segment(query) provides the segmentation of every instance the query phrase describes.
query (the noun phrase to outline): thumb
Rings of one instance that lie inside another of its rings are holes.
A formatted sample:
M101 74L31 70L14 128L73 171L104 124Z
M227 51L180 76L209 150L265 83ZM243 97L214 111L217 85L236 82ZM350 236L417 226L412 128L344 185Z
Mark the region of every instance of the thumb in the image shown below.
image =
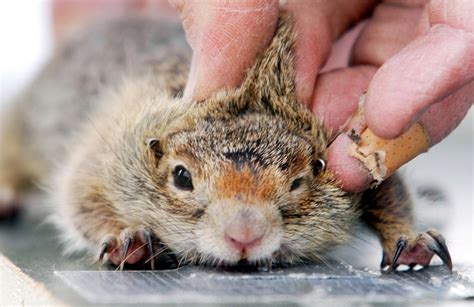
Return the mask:
M416 122L431 108L467 85L474 80L474 24L471 19L474 14L474 1L445 1L440 0L430 2L429 19L431 26L424 34L416 39L383 65L375 75L369 86L365 105L367 123L371 130L377 135L384 138L395 138L407 130ZM463 110L455 108L464 114L470 106L470 103L463 103ZM433 144L439 142L439 138L431 136ZM384 115L390 114L390 122ZM450 131L439 135L446 136ZM454 127L449 123L446 127Z
M217 90L224 88L237 86L241 83L246 71L255 60L256 56L268 45L274 33L277 24L279 7L277 0L267 1L250 0L240 1L192 1L174 0L170 3L177 8L181 16L188 41L194 51L187 85L184 92L184 96L200 100L205 98Z

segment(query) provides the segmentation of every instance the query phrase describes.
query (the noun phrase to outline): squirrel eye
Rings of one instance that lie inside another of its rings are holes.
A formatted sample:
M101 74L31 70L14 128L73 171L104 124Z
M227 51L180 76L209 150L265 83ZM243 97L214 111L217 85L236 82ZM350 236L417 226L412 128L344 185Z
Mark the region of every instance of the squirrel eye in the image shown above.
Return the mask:
M183 167L184 166L178 165L180 166L176 166L173 172L175 186L181 189L191 191L193 190L192 178L190 172Z
M326 166L326 162L322 159L320 158L316 160L313 169L313 174L316 175L321 171L325 170Z
M295 190L298 189L301 185L303 178L302 177L295 179L292 183L290 188L290 192Z

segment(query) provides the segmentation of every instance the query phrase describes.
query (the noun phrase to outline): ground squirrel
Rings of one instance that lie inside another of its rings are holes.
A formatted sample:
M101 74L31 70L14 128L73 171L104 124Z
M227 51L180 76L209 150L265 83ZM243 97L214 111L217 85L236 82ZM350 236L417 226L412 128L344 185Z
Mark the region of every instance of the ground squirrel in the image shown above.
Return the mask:
M339 188L331 172L324 168L329 140L324 127L296 97L293 64L294 33L290 16L281 15L273 42L256 60L239 88L223 90L203 101L192 101L179 96L185 83L190 52L178 25L137 16L120 18L99 22L69 39L30 87L2 113L0 132L0 184L4 203L11 202L34 182L48 182L50 201L54 203L53 216L70 251L85 250L101 260L105 257L116 265L139 263L156 268L154 259L166 251L180 263L204 263L214 265L231 265L246 261L253 264L292 263L305 260L320 260L329 248L346 240L354 223L362 219L377 233L383 248L382 266L391 270L401 264L428 265L433 255L438 254L451 270L452 264L443 237L433 229L417 235L412 228L411 205L403 184L395 174L377 188L355 195Z

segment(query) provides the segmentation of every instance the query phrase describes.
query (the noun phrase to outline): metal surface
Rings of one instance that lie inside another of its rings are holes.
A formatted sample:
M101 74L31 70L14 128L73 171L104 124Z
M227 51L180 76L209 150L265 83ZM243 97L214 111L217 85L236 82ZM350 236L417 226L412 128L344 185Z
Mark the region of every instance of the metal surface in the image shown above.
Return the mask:
M393 302L418 303L435 303L441 300L459 301L474 298L474 284L458 273L449 275L444 268L437 266L416 272L400 273L384 276L376 272L362 271L343 264L335 264L330 266L322 265L311 265L278 269L271 272L256 272L248 273L228 272L220 270L189 267L168 271L129 271L121 272L107 271L97 272L89 271L69 271L55 272L58 277L93 304L111 304L182 303L279 303L283 302L306 305L316 301L320 302L329 301L340 304L359 303L389 303Z

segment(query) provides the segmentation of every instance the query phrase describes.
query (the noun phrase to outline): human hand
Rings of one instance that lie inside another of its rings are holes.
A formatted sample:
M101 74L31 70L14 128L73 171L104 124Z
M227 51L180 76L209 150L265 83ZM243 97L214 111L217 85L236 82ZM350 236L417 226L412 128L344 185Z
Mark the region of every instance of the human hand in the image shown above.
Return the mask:
M390 10L400 10L408 14L416 13L417 7L411 7L414 3L396 8L384 7L385 3L381 4L375 12L374 17L367 25L354 47L352 58L354 64L367 63L377 66L383 64L369 83L365 104L365 118L368 128L381 138L391 139L399 136L417 122L422 124L430 141L430 146L434 146L449 134L461 121L467 113L474 100L474 1L442 1L434 0L424 7L421 16L413 16L403 24L401 19L396 21L387 16L384 21L381 17L385 14L390 15ZM328 166L337 174L345 189L353 191L363 191L372 179L360 162L348 154L348 149L352 142L346 135L340 135L330 147ZM331 79L344 78L342 70L322 76L317 80L320 84L315 91L314 106L315 113L334 119L330 124L334 128L346 121L344 116L337 118L337 109L324 97L331 92L331 88L324 88L324 83L333 84ZM410 36L410 26L415 37L404 49L401 39L394 36L400 50L392 53L386 50L396 46L387 42L387 33L393 33L389 24L398 28L400 33ZM350 110L355 110L356 106L346 106Z
M300 100L308 104L329 129L336 133L357 108L357 99L367 87L366 116L368 127L381 137L395 138L418 120L423 124L433 145L450 133L463 118L472 103L469 98L474 96L473 81L473 38L471 17L473 10L471 1L434 1L425 8L425 1L388 1L376 4L372 1L353 2L350 8L345 1L329 1L319 2L298 0L287 2L285 6L294 16L299 37L295 47L297 88ZM190 76L185 95L201 100L220 88L237 86L242 80L246 70L270 41L276 25L279 10L277 1L260 2L250 0L230 3L212 2L188 2L177 0L171 2L179 9L194 55ZM368 187L371 179L366 170L359 161L349 156L348 151L351 141L346 135L340 135L329 149L328 166L336 175L346 190L361 191ZM375 11L356 42L333 46L333 41L347 30L348 26L359 20L376 5ZM351 65L317 76L331 52L331 47L333 52L348 52L352 47ZM441 60L443 69L438 66Z

